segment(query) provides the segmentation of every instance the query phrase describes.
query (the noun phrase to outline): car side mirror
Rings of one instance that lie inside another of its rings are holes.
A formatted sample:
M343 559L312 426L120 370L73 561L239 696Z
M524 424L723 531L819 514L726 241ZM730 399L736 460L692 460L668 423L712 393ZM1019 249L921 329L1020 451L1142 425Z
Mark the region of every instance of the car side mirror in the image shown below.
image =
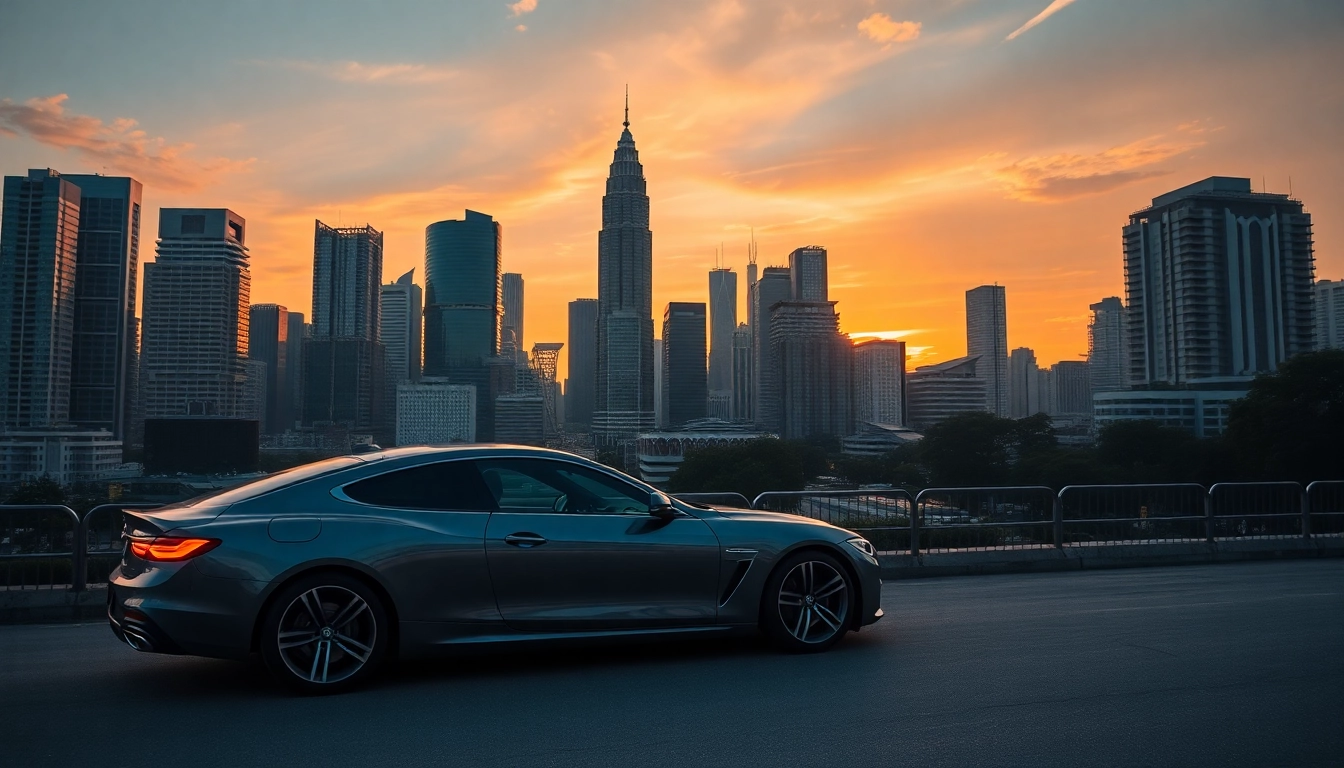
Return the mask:
M670 519L680 514L673 504L671 498L660 492L656 492L651 495L649 512L653 516L660 519Z

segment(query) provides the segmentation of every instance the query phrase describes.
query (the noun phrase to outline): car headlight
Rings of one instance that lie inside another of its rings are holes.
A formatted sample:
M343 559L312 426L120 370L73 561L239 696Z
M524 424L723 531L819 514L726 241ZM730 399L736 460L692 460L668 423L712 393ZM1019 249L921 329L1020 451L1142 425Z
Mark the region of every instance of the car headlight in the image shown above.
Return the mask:
M876 558L876 551L874 546L867 540L861 537L857 537L846 540L846 543L852 546L867 557L872 558Z

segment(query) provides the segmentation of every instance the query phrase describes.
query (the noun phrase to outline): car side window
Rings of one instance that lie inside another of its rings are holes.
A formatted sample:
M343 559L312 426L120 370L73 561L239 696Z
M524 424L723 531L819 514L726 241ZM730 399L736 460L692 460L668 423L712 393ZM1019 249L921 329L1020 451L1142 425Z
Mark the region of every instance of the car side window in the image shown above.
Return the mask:
M650 506L650 495L638 487L589 468L565 462L533 459L499 459L478 461L478 467L486 485L494 496L501 511L540 512L556 512L576 514L617 514L648 515Z
M494 509L494 500L473 463L464 459L427 464L389 472L347 485L343 490L348 497L359 502L382 507L455 511L490 511Z

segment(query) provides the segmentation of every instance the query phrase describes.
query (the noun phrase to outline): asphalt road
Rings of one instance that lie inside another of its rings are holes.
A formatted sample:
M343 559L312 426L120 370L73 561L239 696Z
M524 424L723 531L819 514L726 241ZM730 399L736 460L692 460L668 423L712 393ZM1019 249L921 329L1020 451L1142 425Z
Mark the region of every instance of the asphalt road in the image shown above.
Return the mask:
M1344 765L1344 559L1092 572L934 579L887 584L884 620L820 656L780 656L754 640L678 642L528 655L509 653L398 667L371 689L338 697L293 698L274 688L257 664L139 654L119 644L104 625L0 626L0 764L8 766L398 766L431 765L733 766L766 765L1277 766Z

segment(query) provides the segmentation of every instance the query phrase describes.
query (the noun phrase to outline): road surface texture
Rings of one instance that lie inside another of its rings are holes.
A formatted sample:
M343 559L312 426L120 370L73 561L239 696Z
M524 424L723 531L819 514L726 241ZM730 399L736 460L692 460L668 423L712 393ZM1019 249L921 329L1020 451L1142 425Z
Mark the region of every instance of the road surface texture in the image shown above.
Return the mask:
M337 697L294 698L274 688L258 664L139 654L117 643L105 625L0 626L0 764L8 766L519 766L980 765L1007 766L1291 766L1344 764L1344 559L1090 572L951 578L889 583L883 597L886 619L820 656L777 655L755 639L672 642L536 654L504 653L398 667L369 689Z

